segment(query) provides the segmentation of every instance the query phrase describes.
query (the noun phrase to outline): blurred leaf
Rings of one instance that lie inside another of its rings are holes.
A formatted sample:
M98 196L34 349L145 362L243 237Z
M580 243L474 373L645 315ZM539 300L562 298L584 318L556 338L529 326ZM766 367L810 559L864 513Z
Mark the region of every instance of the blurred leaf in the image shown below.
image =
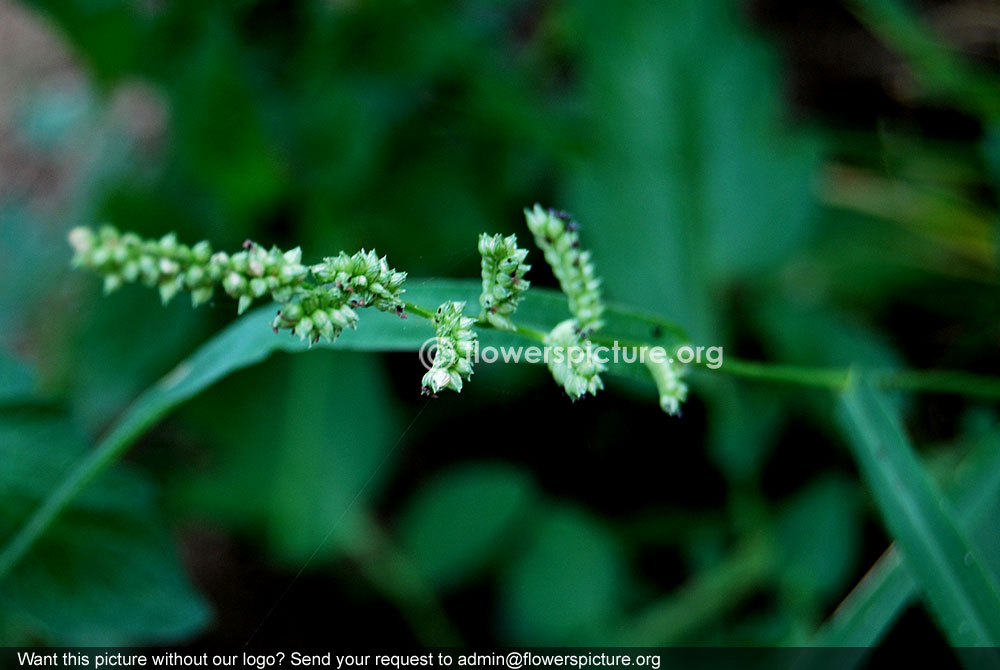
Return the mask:
M902 361L886 337L859 320L853 319L828 307L799 305L779 299L775 299L761 303L755 315L755 324L760 333L760 338L773 357L783 363L837 367L860 365L868 368L891 370L902 366Z
M523 539L524 543L503 581L501 599L501 628L510 643L525 645L584 644L601 638L600 634L620 612L625 585L625 567L620 545L596 519L576 508L561 506L540 513L536 522Z
M180 640L199 632L207 623L210 615L205 602L193 589L177 559L176 551L156 514L151 486L136 473L116 467L76 500L31 550L31 554L0 582L0 602L6 614L55 643L71 645L120 645ZM0 411L0 535L7 538L58 484L64 474L87 450L64 416L54 410L28 406Z
M612 298L636 302L685 324L695 338L718 337L716 292L733 279L747 277L787 257L809 236L812 201L809 184L817 156L817 145L808 137L782 129L778 70L767 46L751 35L727 0L687 0L680 2L587 3L579 5L583 52L581 77L592 142L568 186L567 206L572 206L584 226L584 243L594 249L596 262Z
M357 540L367 505L393 468L388 456L399 429L395 410L378 360L368 357L316 350L307 358L282 359L255 374L241 373L211 392L193 413L212 447L199 468L185 468L173 493L186 512L222 520L236 528L262 530L277 556L291 565L329 557Z
M814 483L785 502L776 519L777 544L780 563L777 575L784 589L797 600L804 600L813 606L839 592L854 572L861 547L861 509L856 488L842 478L826 477Z
M399 529L399 542L416 566L431 583L446 587L465 581L502 549L501 542L508 537L515 523L524 519L532 504L535 494L530 478L520 469L497 463L476 463L454 468L428 482L415 494L401 514Z
M986 119L1000 119L1000 93L995 75L961 58L946 46L941 39L925 26L909 3L898 0L851 0L856 14L862 22L904 57L932 98L951 103Z
M777 395L765 388L718 376L711 378L707 374L703 376L698 388L707 387L711 389L711 421L709 425L709 449L714 462L731 479L739 481L753 481L759 474L767 458L776 444L776 438L788 411Z
M135 5L128 0L103 0L96 2L85 0L31 0L30 4L37 6L60 26L81 56L99 78L109 80L120 76L136 65L143 51L146 26L143 12L136 11Z
M18 359L0 349L0 405L29 397L35 389L36 381L32 369Z
M858 466L880 510L885 524L907 559L907 564L922 585L926 599L944 634L956 646L1000 646L1000 596L995 581L986 571L980 557L953 519L948 503L933 487L904 435L899 418L883 396L866 379L854 377L841 397L840 405L842 424Z
M739 547L728 556L697 572L675 591L645 607L622 626L621 644L628 646L666 646L690 643L692 636L711 627L743 602L771 575L774 563L773 549L769 542L758 536Z
M992 178L995 190L1000 190L1000 119L988 125L984 132L984 138L981 146L981 150L987 166L989 173ZM997 262L998 258L993 260Z
M68 335L73 340L58 342L62 368L54 372L68 377L74 412L89 431L96 432L103 428L140 392L192 348L205 333L206 311L192 310L186 300L176 300L165 308L147 288L127 287L108 299L92 295L77 300L91 309L81 312L86 320Z
M219 9L212 18L205 21L197 41L171 57L183 61L173 88L172 130L176 134L174 163L196 188L203 189L205 194L221 203L223 211L235 221L244 222L252 216L273 206L283 189L285 179L279 153L264 126L261 106L254 98L251 86L252 73L250 64L242 61L233 27L222 19Z

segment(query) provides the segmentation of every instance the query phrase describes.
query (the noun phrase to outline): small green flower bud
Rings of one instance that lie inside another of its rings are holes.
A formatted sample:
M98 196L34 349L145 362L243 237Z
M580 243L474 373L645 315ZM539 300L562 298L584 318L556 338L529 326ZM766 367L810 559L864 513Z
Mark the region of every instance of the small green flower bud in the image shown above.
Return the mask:
M334 327L329 317L325 311L321 310L317 310L310 315L314 326L319 334L328 341L333 339L334 335Z
M265 274L266 268L266 256L262 250L260 252L260 247L254 246L247 258L247 272L250 276L257 277L261 277Z
M679 368L671 359L653 361L650 357L645 362L657 386L661 409L669 415L680 416L681 412L681 405L687 398L689 388L682 380L684 372L683 368Z
M247 287L247 280L242 275L235 271L234 271L227 275L222 284L225 291L232 297L238 297L243 294Z
M212 297L214 290L210 285L206 287L194 288L191 294L192 306L196 308L201 305L209 301Z
M300 304L293 303L284 307L281 311L281 315L290 322L296 322L300 320L304 314Z
M194 245L191 250L193 262L202 265L208 263L212 254L211 246L208 241L203 240Z
M162 282L159 286L159 292L162 304L167 305L181 288L182 279L179 277L174 279Z
M102 267L108 264L111 259L111 252L108 248L101 246L94 250L91 255L92 263L98 267Z
M285 303L291 300L294 294L294 289L291 287L284 287L280 286L272 289L272 296L276 302Z
M82 265L82 259L92 253L96 242L96 237L94 233L91 229L84 227L74 227L68 235L68 240L75 253L74 260L74 264L78 265Z
M158 281L159 275L156 262L152 256L143 254L138 260L139 273L144 282L151 285Z
M123 285L123 280L121 276L117 274L109 274L104 277L103 290L106 295L112 293Z
M313 332L313 321L308 317L303 317L294 328L294 334L300 337L301 340L312 342L315 338Z
M159 272L164 275L173 275L179 271L180 267L177 262L169 258L161 258L159 262Z
M202 286L207 279L205 269L197 264L187 269L184 279L187 286L192 289Z
M138 278L140 273L138 263L133 261L127 261L122 267L121 273L124 280L129 283L135 282Z
M249 289L250 293L253 298L260 298L269 292L268 287L268 282L262 278L258 277L254 277L249 282Z
M159 249L161 253L168 254L175 250L177 247L177 241L175 233L171 232L160 239L159 244Z
M245 275L249 273L249 269L248 254L244 251L232 255L229 260L229 266L233 272Z
M241 315L249 308L253 301L252 297L248 295L241 295L238 300L238 309L237 311L238 315Z

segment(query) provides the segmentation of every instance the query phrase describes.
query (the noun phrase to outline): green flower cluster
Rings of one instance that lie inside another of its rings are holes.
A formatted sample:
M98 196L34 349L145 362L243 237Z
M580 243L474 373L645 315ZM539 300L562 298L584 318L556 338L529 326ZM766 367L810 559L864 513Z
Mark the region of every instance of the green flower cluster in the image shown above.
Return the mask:
M479 319L501 330L512 330L516 328L509 318L515 312L524 292L531 284L523 278L531 266L524 263L528 250L518 248L516 235L511 235L505 238L499 234L491 236L484 233L480 235L478 248L481 255L482 292L480 296L481 314Z
M600 373L604 371L606 366L594 355L592 343L580 336L575 319L569 319L558 324L546 337L545 345L550 348L547 363L554 380L563 387L572 400L576 400L588 393L593 394L604 388Z
M604 324L601 318L604 308L600 290L600 283L588 251L581 251L578 231L579 226L567 213L550 209L546 210L536 203L532 210L524 209L527 224L560 284L562 291L567 295L570 310L578 323L578 328L583 336L596 331Z
M682 381L683 369L679 367L670 359L653 360L648 357L645 362L657 386L660 406L663 411L672 416L681 416L681 403L687 399L688 391L688 385Z
M362 251L350 256L344 253L309 268L301 263L301 248L283 251L274 246L269 251L251 241L245 242L243 250L233 254L214 252L208 242L200 242L192 247L179 243L173 233L156 240L146 240L133 233L121 233L112 226L104 226L98 231L83 227L73 229L68 236L74 252L74 266L89 268L104 276L104 290L109 293L124 284L138 281L158 288L165 304L183 289L191 291L193 305L197 306L211 299L217 284L228 294L239 301L238 311L242 314L256 299L266 296L285 304L272 323L273 329L286 328L310 343L321 339L334 340L347 327L356 327L357 315L353 308L370 306L404 315L401 295L407 274L390 269L385 258L372 251ZM320 285L307 284L305 280L311 272Z
M435 394L449 387L459 393L462 389L464 380L468 380L473 373L471 360L476 344L477 334L471 329L475 323L474 319L464 316L465 302L448 301L439 306L433 318L436 335L436 349L432 365L422 379L423 394Z
M295 301L281 309L272 323L273 329L289 329L302 339L311 343L323 338L329 341L336 340L345 328L356 328L357 318L355 308L372 306L381 311L392 311L405 318L401 296L407 274L390 268L385 257L379 257L375 251L361 251L350 256L344 252L311 267L312 275L323 285L300 290Z
M162 301L166 304L181 290L191 290L192 305L197 306L211 299L216 285L220 284L228 295L239 300L239 313L245 311L255 299L268 294L280 302L288 301L309 272L301 262L301 250L297 248L286 252L273 248L268 251L248 240L243 251L230 255L224 252L214 253L207 240L190 247L178 242L173 232L157 240L144 239L131 232L121 233L112 226L103 226L97 232L85 227L73 228L68 237L75 252L72 264L96 271L104 277L104 291L109 293L128 283L140 281L147 286L158 287Z
M256 300L267 296L283 305L271 324L275 332L284 328L311 344L322 339L334 341L344 329L357 327L359 308L372 307L406 317L401 297L407 274L395 270L373 250L338 254L310 267L302 264L302 250L266 249L248 239L238 253L215 252L206 240L192 246L179 243L173 232L155 241L105 225L96 231L82 226L69 232L75 266L88 268L103 276L105 291L109 293L125 284L138 282L157 288L165 305L181 290L190 290L194 307L211 300L217 285L236 300L241 314ZM597 359L589 337L603 325L603 305L599 281L588 251L581 251L577 223L566 213L537 206L525 212L527 224L568 299L571 318L560 323L543 337L527 329L523 332L543 340L549 351L546 361L553 377L574 401L604 388L601 376L607 366ZM530 284L524 277L531 266L525 263L528 251L518 248L516 235L483 234L479 238L482 284L478 324L509 331L518 330L511 319ZM477 346L476 319L464 315L466 302L444 302L432 317L436 333L436 354L422 381L424 394L436 394L445 389L460 391L472 374L472 360ZM658 389L660 406L667 414L678 415L689 389L682 379L684 371L671 361L646 361Z
M389 267L386 257L379 257L374 250L368 251L362 250L350 256L342 251L338 256L325 258L322 264L313 265L310 270L320 283L332 285L330 291L340 291L347 295L347 301L351 306L358 307L372 306L382 311L395 311L401 314L403 307L401 298L402 288L407 276L406 272L399 272Z

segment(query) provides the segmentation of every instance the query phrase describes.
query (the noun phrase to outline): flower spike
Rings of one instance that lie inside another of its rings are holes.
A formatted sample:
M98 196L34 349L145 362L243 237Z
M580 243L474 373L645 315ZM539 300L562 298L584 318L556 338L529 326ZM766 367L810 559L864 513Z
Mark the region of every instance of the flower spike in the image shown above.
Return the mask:
M570 310L578 323L581 333L585 336L598 330L604 324L601 318L604 308L600 287L601 283L598 277L588 251L580 251L579 226L566 212L551 209L547 210L536 204L532 210L524 209L527 224L560 284L562 291L567 295Z
M448 301L439 306L433 318L436 334L436 349L432 365L422 379L423 394L436 394L440 391L449 388L459 392L463 389L463 380L468 380L473 373L471 359L477 345L477 334L471 329L476 320L463 315L466 302Z
M518 248L516 235L511 235L505 238L498 234L491 236L484 233L480 235L478 247L481 257L482 292L479 300L482 309L479 320L484 321L501 330L514 330L514 325L510 319L530 284L523 276L532 267L524 263L528 250Z
M573 318L559 323L546 337L545 344L549 349L547 363L555 381L562 386L571 399L575 401L588 393L592 395L604 388L600 374L606 367L596 356L591 342L581 337L578 323Z

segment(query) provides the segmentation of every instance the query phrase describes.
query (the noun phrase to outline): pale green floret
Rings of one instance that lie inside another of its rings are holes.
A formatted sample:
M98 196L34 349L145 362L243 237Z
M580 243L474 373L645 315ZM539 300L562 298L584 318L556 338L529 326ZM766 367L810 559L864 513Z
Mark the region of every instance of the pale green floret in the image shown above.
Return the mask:
M681 416L681 405L687 398L689 388L682 380L684 371L670 359L664 359L655 361L647 357L645 362L657 386L661 409L666 413L673 416Z
M456 302L451 301L441 304L433 318L436 334L436 350L431 368L422 378L423 394L435 394L449 388L459 392L463 389L463 380L468 380L473 372L471 360L476 347L477 335L472 329L475 319L464 316L465 302Z
M509 318L515 312L524 292L531 284L523 278L531 266L524 263L528 251L518 248L516 235L511 235L505 238L498 234L491 236L485 233L480 235L478 248L481 255L482 292L479 300L482 310L478 320L484 321L501 330L514 330L515 326Z
M591 342L581 337L578 323L573 318L559 323L546 337L545 344L549 347L547 363L555 381L562 386L573 401L589 393L593 395L604 388L600 375L607 367L597 359Z
M527 224L560 284L561 289L567 296L570 310L584 335L595 332L603 325L602 316L604 309L600 288L601 284L588 251L581 251L577 224L567 213L544 209L537 203L532 210L524 210Z

